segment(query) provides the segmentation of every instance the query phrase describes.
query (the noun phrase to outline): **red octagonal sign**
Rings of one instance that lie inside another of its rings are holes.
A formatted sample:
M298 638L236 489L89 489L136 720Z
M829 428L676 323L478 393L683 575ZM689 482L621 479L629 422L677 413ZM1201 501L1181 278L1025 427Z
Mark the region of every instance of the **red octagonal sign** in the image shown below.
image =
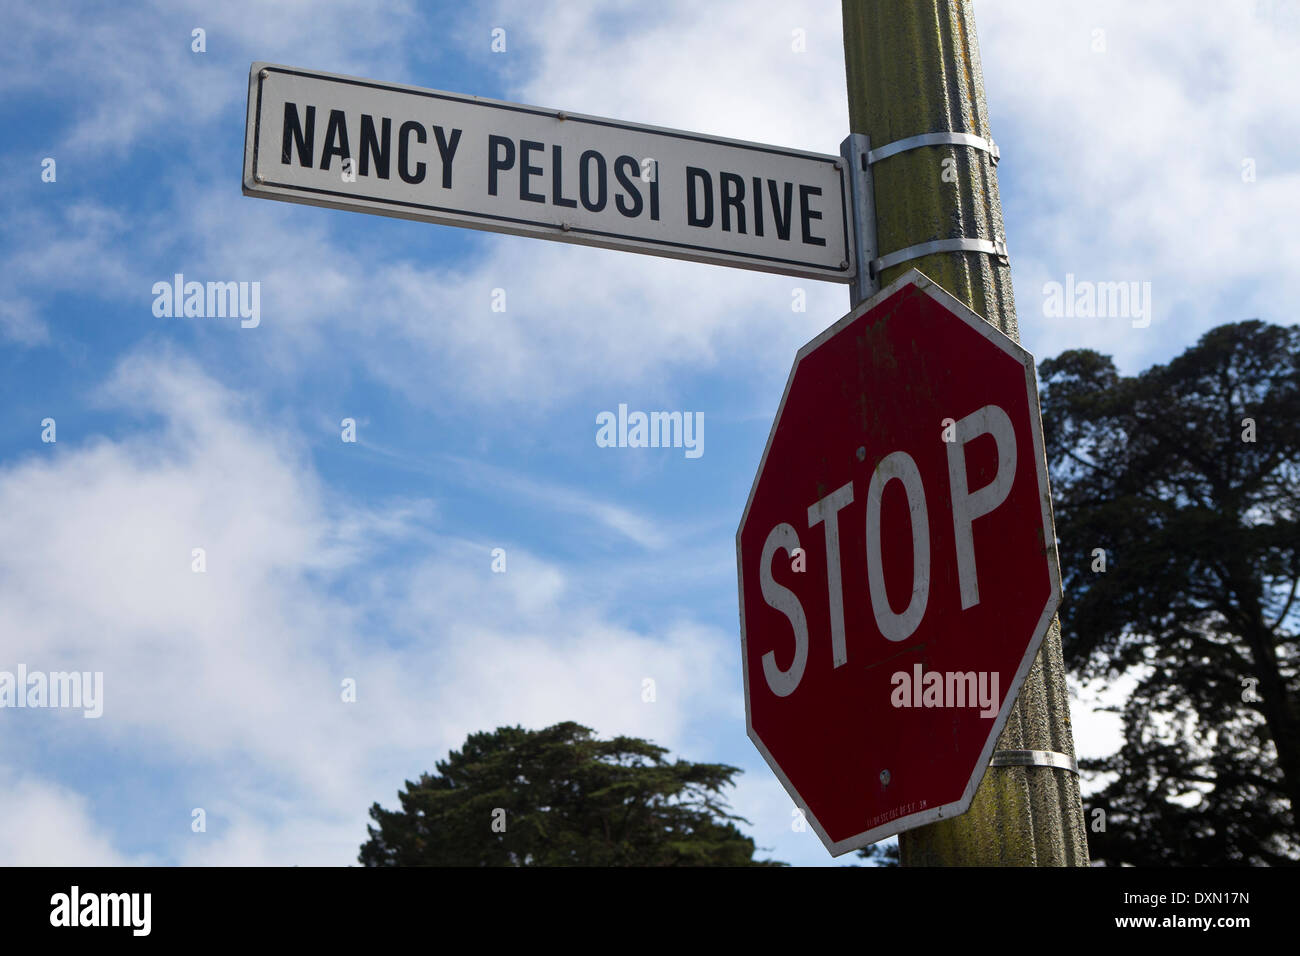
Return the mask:
M1060 591L1033 357L915 269L802 347L795 361L737 534L742 650L748 734L834 855L968 809L1006 719L1059 603Z

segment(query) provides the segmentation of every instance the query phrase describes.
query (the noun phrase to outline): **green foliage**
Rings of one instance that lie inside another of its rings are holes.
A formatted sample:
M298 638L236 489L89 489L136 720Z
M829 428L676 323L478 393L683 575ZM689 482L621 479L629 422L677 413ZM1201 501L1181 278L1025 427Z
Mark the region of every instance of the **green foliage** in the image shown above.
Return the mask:
M1125 673L1138 684L1121 710L1125 743L1115 756L1082 764L1108 782L1088 806L1106 809L1106 830L1088 832L1093 858L1140 865L1281 864L1300 862L1300 679L1297 675L1297 586L1300 581L1300 330L1253 321L1216 327L1178 358L1132 377L1120 376L1108 356L1073 350L1041 364L1043 416L1065 590L1061 614L1067 664L1084 682L1108 682ZM1095 549L1104 549L1106 568L1098 571ZM1254 442L1246 440L1247 419L1254 419Z
M469 735L462 749L436 764L436 775L425 774L398 793L402 810L389 811L374 803L369 814L378 826L367 826L370 838L361 848L358 860L366 866L724 866L785 865L774 861L753 861L755 845L733 822L748 822L729 813L720 792L740 770L731 766L665 760L666 749L639 738L596 739L591 730L570 721L538 731L507 727Z
M900 850L898 842L881 842L869 845L858 851L857 856L865 860L871 861L872 866L885 867L900 866Z

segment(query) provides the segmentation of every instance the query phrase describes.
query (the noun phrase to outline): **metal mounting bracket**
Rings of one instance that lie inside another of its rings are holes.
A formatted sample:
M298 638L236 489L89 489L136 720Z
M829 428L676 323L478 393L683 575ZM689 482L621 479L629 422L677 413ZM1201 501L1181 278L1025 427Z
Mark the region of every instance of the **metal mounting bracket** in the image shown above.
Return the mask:
M1077 763L1071 756L1057 752L1034 750L1005 750L995 752L990 762L990 767L1025 766L1038 766L1062 769L1079 775Z
M882 271L898 264L932 254L948 252L978 252L996 256L1005 263L1009 257L1004 239L944 238L910 246L878 257L872 165L890 156L923 146L962 145L988 152L995 166L1001 156L996 144L974 134L940 131L911 136L872 150L869 137L864 134L850 134L839 147L848 172L858 270L850 289L854 307L880 291L879 277Z
M1000 239L949 238L929 241L904 248L869 261L869 271L874 279L883 270L907 261L933 254L947 252L976 252L994 255L1005 261L1008 255L1005 241Z
M920 134L893 142L867 152L866 163L873 164L898 153L924 146L949 145L962 145L982 150L990 154L992 163L996 166L1000 159L1000 151L994 142L973 134L947 131L941 131Z
M870 139L864 134L851 134L841 143L840 152L845 161L845 172L849 179L857 270L850 288L852 307L878 293L880 289L877 274L869 268L877 253L876 213L875 209L873 177L867 158L870 153Z

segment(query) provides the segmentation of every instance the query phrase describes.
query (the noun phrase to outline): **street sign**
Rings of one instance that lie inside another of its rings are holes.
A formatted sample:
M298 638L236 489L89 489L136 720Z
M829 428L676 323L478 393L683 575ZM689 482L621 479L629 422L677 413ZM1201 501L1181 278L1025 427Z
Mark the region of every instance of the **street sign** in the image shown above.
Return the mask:
M806 152L462 95L258 62L250 71L243 184L246 195L590 245L839 282L850 282L856 273L849 190L840 156Z
M915 269L805 344L796 357L737 534L743 669L748 733L833 855L968 810L1002 728L1060 601L1059 581L1033 357Z

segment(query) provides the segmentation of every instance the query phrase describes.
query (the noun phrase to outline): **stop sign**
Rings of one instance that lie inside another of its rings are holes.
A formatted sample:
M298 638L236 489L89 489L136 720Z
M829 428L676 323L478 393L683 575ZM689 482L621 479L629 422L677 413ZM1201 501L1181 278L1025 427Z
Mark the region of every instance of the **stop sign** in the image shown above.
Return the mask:
M967 810L1021 685L1059 603L1060 588L1033 357L915 269L805 345L796 356L737 534L742 652L748 734L834 855Z

